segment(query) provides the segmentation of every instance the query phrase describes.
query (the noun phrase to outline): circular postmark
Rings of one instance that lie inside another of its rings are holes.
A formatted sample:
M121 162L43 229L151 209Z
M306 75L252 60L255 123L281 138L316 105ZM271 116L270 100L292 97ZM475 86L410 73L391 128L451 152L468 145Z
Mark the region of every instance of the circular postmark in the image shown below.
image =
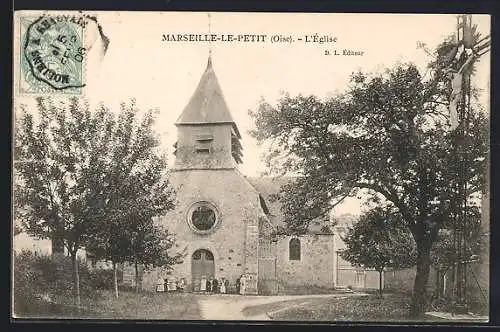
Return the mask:
M32 78L33 83L47 85L56 90L60 90L80 88L84 87L83 76L84 61L86 53L83 32L87 21L82 17L70 16L64 15L52 16L44 15L34 20L27 28L23 48L26 68Z

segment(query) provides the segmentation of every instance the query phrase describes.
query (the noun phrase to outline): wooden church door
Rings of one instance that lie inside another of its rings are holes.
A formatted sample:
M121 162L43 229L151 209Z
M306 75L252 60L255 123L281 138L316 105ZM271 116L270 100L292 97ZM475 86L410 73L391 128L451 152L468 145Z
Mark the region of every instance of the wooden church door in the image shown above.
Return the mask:
M213 254L209 251L204 249L199 249L194 252L192 256L192 283L194 291L200 291L200 281L203 276L208 279L211 277L215 277L215 271L214 258Z

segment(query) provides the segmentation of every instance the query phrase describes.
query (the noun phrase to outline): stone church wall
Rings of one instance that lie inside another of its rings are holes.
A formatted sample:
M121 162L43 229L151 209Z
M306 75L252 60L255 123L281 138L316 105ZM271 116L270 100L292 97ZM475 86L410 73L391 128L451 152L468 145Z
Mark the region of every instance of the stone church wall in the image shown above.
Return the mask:
M292 237L288 236L279 240L277 244L277 275L280 286L286 288L291 287L312 286L324 288L334 288L334 273L335 269L334 260L334 247L333 236L325 234L323 235L307 235L300 237L301 248L300 253L301 253L300 260L289 260L289 243Z
M171 251L184 252L184 262L174 267L171 275L180 278L185 278L190 290L191 274L192 254L199 249L207 249L214 255L215 273L216 278L226 277L234 288L236 279L243 273L257 273L258 243L258 219L261 212L258 194L237 170L191 170L172 173L172 182L177 189L177 208L160 220L175 236L176 242ZM207 201L214 205L219 213L219 219L214 231L208 234L197 234L191 227L188 222L187 212L192 204L199 201ZM143 288L153 290L158 277L166 278L166 271L155 269L144 275Z
M276 271L276 242L273 240L272 233L274 229L270 221L266 216L259 219L259 246L258 279L258 292L262 295L274 295L278 293L278 287Z

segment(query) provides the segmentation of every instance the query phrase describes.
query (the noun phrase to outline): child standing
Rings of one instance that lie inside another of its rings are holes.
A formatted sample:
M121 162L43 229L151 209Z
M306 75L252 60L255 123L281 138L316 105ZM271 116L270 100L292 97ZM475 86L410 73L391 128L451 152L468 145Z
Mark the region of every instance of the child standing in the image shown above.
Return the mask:
M161 278L160 277L157 281L156 290L156 292L164 292L165 290L164 284L164 280Z

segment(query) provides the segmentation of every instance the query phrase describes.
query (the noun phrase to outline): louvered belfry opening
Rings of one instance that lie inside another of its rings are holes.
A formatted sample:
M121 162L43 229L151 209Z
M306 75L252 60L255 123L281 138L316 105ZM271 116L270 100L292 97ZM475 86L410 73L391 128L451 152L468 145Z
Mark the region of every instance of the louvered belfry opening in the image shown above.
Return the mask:
M242 151L243 149L241 144L240 139L234 132L232 132L231 137L231 152L234 159L238 164L241 164L243 155Z
M238 128L232 117L223 95L221 88L213 67L211 56L209 56L207 66L199 82L197 87L183 111L175 123L176 127L188 126L192 127L197 126L207 129L214 128L221 125L229 125L231 129L230 137L224 138L230 148L230 154L237 164L241 164L243 155L242 153L241 136ZM206 134L197 135L194 140L194 152L208 155L213 152L212 143L217 144L221 142L215 142L216 138ZM181 145L179 141L174 144L175 151L174 155L178 156Z

